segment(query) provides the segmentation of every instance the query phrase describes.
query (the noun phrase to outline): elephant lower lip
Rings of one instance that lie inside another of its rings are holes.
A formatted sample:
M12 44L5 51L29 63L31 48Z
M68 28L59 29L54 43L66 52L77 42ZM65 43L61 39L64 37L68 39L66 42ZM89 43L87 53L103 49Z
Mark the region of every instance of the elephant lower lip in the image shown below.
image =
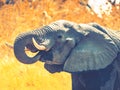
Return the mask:
M54 65L62 65L64 63L62 62L51 61L46 61L45 64Z

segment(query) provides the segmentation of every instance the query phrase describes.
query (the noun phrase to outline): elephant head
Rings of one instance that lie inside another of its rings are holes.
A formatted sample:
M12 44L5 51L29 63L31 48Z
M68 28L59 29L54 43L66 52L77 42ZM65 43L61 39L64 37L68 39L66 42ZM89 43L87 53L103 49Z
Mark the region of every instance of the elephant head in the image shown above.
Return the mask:
M102 69L106 67L112 63L117 56L118 52L120 51L117 46L113 39L111 38L109 34L104 31L106 31L108 30L102 27L100 28L95 27L94 25L88 24L78 24L71 22L63 20L59 20L41 28L33 31L21 34L16 38L14 45L14 52L17 59L22 62L25 63L30 64L28 63L33 63L40 59L40 60L45 62L45 67L48 71L53 72L59 71L63 70L69 72L78 72L91 70L95 70ZM37 52L38 51L39 53L33 57L32 58L26 55L25 50L24 52L25 46L33 52ZM115 36L113 36L117 38L114 39L117 39L118 38Z
M67 21L61 20L50 24L50 25L45 26L36 30L35 30L28 32L23 33L19 35L18 36L15 41L14 44L14 52L17 59L21 62L26 64L30 64L35 62L41 58L43 62L44 60L42 59L45 59L46 59L47 55L49 57L52 57L52 54L50 54L51 52L55 54L58 56L56 53L61 52L62 50L62 46L67 43L70 42L71 42L72 45L73 43L72 47L74 47L75 43L75 38L71 38L73 34L68 32L68 27L72 27L71 26L76 23L74 23ZM25 52L25 48L29 49L30 51L34 53L35 52L39 52L33 57L29 57ZM45 57L46 58L44 58L43 58L43 54L47 52L47 54L45 54ZM56 62L56 64L59 63L61 63L65 61L63 60L60 62ZM72 32L75 33L77 32ZM81 36L80 34L79 37ZM47 62L49 62L48 60Z
M31 52L37 52L38 50L33 44L32 39L32 37L34 41L34 38L37 39L37 33L39 33L39 31L37 30L35 31L29 32L21 34L17 37L14 43L14 52L17 59L23 63L30 64L35 62L40 58L40 54L39 53L37 54L33 57L26 56L28 55L25 53L25 48L29 49ZM42 50L41 51L46 49L47 48L43 45L40 45L42 46L38 48ZM36 32L36 36L35 34ZM40 42L42 42L41 40ZM42 33L42 30L41 31ZM41 33L40 34L41 36Z

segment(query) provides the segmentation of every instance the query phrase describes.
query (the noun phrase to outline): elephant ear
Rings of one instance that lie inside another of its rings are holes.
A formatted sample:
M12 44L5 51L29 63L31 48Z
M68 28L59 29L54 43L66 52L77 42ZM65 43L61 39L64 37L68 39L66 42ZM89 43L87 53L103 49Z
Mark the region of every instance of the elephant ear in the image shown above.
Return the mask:
M82 38L76 46L71 52L64 65L64 71L71 72L78 72L92 70L97 70L102 69L106 67L111 64L113 60L117 57L118 51L118 49L115 44L110 37L103 33L98 30L95 31L99 31L97 33L93 31L89 30L91 31L88 30L89 32L86 36Z

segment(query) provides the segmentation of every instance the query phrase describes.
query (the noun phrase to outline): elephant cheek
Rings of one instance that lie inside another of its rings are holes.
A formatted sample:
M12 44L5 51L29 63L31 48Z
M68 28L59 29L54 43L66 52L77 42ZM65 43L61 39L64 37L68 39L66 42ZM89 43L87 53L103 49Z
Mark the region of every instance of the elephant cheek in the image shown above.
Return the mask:
M52 65L46 64L45 63L44 68L51 73L59 72L63 71L63 65Z

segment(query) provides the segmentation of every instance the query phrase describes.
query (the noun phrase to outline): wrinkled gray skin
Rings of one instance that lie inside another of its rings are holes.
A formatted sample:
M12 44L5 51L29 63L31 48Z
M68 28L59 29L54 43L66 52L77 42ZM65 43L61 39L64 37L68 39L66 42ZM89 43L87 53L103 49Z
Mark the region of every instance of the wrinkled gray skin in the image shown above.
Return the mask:
M39 50L33 45L32 38L34 38L37 42L38 44L43 45L47 47L48 52L52 51L54 58L54 59L58 60L59 63L59 61L62 62L66 61L64 60L69 51L75 46L77 39L81 38L82 36L81 34L73 31L74 30L67 31L67 30L69 26L75 23L70 23L70 25L67 25L67 21L65 24L61 22L64 22L62 21L58 21L60 22L53 23L47 26L45 26L42 28L35 30L33 30L33 31L21 34L16 38L14 45L14 52L16 57L19 61L24 63L29 64L36 62L38 59L42 58L40 53L42 53L41 50ZM41 52L36 55L37 56L32 57L32 58L26 55L25 51L24 50L26 46L30 51L31 49L31 52L35 52L40 51ZM65 48L67 50L65 54L63 53L60 54L64 54L64 55L63 59L59 60L57 59L63 58L61 57L57 57L60 56L56 54L59 54L64 50L62 50L63 45L67 44L65 45L69 44L69 47ZM60 26L56 24L57 23L61 24ZM75 35L74 37L74 33L78 36L76 37ZM56 55L58 56L56 57L55 57ZM62 29L60 28L63 27ZM67 28L65 28L66 26ZM73 37L75 38L72 38Z
M30 64L34 63L38 60L45 62L45 63L44 67L51 73L53 73L63 71L70 72L72 76L72 90L120 90L120 72L119 74L120 67L119 62L120 64L120 37L119 33L109 29L103 27L95 23L83 24L78 24L71 22L63 20L59 20L59 21L54 22L42 28L21 34L16 38L14 45L14 52L17 59L21 62L26 64ZM39 50L33 45L32 38L36 40L38 44L43 45L47 47L47 51L43 51ZM33 52L37 52L38 50L38 54L31 58L31 57L27 56L24 50L25 46L26 47Z

